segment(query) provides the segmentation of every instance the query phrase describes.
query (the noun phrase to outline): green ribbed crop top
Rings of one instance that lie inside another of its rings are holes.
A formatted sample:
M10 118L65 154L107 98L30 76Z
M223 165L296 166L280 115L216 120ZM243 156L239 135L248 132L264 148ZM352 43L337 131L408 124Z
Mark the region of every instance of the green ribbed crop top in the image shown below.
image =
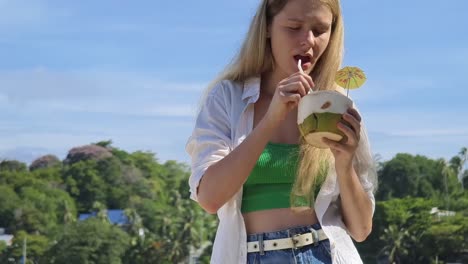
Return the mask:
M256 164L243 187L243 193L241 211L242 213L279 208L287 208L291 207L290 202L290 195L297 171L299 152L299 144L291 144L273 143L269 142L261 154ZM295 206L310 206L304 197L297 197ZM317 194L322 182L319 182L315 189Z

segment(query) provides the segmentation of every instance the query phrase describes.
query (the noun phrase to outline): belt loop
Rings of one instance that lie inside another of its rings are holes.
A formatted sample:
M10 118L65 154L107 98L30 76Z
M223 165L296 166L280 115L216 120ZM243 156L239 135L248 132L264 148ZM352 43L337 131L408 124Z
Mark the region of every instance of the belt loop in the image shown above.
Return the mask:
M314 246L318 246L319 242L319 236L317 230L316 230L312 227L310 228L314 244Z
M258 241L259 247L259 251L260 255L265 255L264 250L264 243L263 239L264 241L263 233L259 233L261 234L257 234Z
M292 246L292 249L296 250L297 248L297 244L299 241L299 240L295 238L299 236L300 235L295 233L291 234L290 229L288 229L288 236L291 240L293 248Z

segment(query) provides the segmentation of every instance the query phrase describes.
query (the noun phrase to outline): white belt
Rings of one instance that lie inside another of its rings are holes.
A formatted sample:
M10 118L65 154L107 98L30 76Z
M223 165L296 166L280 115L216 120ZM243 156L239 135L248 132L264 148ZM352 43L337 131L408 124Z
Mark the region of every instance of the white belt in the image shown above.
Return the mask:
M318 230L314 230L304 234L296 235L292 237L279 239L265 240L263 242L263 251L279 250L284 249L294 248L294 249L302 247L308 245L313 244L317 245L319 241L325 240L329 238L325 234L322 229ZM260 241L255 241L253 242L247 242L247 253L256 252L260 252Z

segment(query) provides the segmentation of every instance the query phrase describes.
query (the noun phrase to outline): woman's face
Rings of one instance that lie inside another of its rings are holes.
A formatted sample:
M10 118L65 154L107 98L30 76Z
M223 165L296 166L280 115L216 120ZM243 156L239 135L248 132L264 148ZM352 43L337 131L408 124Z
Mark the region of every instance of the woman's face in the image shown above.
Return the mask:
M280 74L283 79L298 71L298 60L301 59L303 71L309 74L328 45L331 33L331 28L333 17L329 8L321 3L317 0L289 0L285 6L273 19L269 28L269 33L272 51L275 63L275 74Z

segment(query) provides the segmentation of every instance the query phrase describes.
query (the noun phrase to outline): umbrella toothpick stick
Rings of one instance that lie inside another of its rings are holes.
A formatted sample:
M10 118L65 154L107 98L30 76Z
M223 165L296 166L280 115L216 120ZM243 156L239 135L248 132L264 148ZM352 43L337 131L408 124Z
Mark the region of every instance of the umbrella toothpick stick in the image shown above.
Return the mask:
M347 96L349 99L349 85L350 81L349 79L346 86L347 92Z

